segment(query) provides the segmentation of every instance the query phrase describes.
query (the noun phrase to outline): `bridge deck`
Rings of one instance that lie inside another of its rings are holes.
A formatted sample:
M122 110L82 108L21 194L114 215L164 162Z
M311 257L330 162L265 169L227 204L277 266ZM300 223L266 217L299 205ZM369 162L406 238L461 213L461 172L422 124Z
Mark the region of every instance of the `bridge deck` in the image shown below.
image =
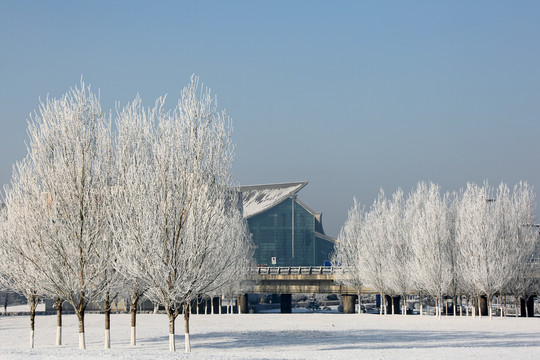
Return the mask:
M329 267L260 267L256 269L253 279L256 281L252 291L254 293L292 294L315 293L353 295L359 294L357 289L338 284L334 281L336 272L340 270L339 268ZM366 294L371 293L377 293L371 288L362 288L362 293Z
M254 269L253 278L255 284L250 292L262 294L293 294L316 293L330 294L353 295L358 294L358 289L338 284L335 281L335 274L343 270L338 267L326 267L322 266L314 267L306 266L304 267L259 267ZM370 287L362 287L361 294L378 294L376 290ZM533 275L540 278L540 270L536 262L537 269ZM416 291L410 291L409 294L414 294Z

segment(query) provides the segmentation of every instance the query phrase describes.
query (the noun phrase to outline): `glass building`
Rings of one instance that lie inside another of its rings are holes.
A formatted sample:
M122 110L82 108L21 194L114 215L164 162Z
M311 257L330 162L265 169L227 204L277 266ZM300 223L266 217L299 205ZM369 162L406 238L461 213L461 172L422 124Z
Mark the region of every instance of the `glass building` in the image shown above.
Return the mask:
M334 248L335 239L324 234L322 223L322 213L316 213L298 199L297 194L308 182L291 183L245 186L239 187L242 194L244 216L247 220L254 244L256 248L254 254L257 264L272 266L323 266L329 260Z

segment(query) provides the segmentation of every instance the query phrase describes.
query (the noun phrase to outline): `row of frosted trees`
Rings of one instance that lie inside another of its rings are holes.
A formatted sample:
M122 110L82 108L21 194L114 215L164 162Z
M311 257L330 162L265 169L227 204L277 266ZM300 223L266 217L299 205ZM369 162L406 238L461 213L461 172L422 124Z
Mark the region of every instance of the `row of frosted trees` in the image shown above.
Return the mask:
M538 227L534 225L535 217L535 195L528 183L520 182L511 190L504 182L495 189L486 182L481 185L469 183L466 188L458 193L442 194L439 185L421 182L407 197L400 188L388 199L382 190L369 209L365 209L355 200L336 244L333 262L344 269L338 276L340 283L360 289L364 286L372 287L381 294L400 296L404 300L403 309L406 314L406 295L413 293L420 294L421 305L423 294L436 300L436 315L440 316L442 298L446 296L452 296L456 315L456 305L465 297L467 301L483 296L487 298L490 318L492 314L492 300L495 295L512 295L517 300L539 291L539 285L533 276L535 251L538 240Z
M189 329L189 304L201 296L241 293L249 277L252 244L241 210L240 199L231 178L233 151L231 140L232 123L224 111L218 110L216 101L208 89L198 84L198 78L192 77L173 109L165 110L165 98L159 98L151 108L144 108L139 97L124 107L117 106L115 120L102 111L99 98L83 83L58 99L45 99L32 117L28 129L29 139L27 156L15 165L10 186L5 189L5 207L2 213L0 270L4 286L25 295L30 306L31 322L31 346L33 346L34 318L37 301L43 297L55 299L58 311L57 344L61 344L61 309L64 302L71 304L79 320L79 348L85 349L84 324L85 312L91 302L104 301L105 307L106 349L110 346L110 304L117 294L129 300L132 313L132 345L135 345L136 305L144 297L164 307L169 319L169 349L175 351L175 319L183 312L185 328L185 349L190 352Z

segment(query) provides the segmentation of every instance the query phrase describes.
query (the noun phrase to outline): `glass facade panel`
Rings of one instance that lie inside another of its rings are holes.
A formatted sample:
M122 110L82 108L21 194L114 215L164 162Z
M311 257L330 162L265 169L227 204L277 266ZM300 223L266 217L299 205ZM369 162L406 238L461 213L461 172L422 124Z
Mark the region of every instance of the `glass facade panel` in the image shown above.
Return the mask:
M277 262L276 266L288 266L292 261L292 253L291 248L292 240L292 206L290 198L262 213L254 216L248 219L248 225L256 247L254 256L258 265L272 265L272 257L276 257Z
M256 247L254 255L257 264L272 266L272 257L276 257L276 266L320 266L324 264L324 260L328 260L333 249L333 243L315 236L316 219L313 215L293 199L289 198L269 209L248 219L248 225ZM293 236L293 212L294 214L294 239Z
M314 261L314 225L314 216L296 202L294 204L295 223L294 240L294 260L292 266L304 266L313 265Z
M317 237L315 237L316 247L315 263L318 265L322 266L326 260L330 260L332 252L334 251L334 244L330 241Z

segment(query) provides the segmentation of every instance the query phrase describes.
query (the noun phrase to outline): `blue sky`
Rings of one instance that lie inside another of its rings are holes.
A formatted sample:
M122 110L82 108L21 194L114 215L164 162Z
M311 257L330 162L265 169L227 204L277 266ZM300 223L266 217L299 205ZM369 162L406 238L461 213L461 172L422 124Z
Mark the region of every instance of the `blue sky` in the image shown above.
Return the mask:
M540 20L540 2L536 1L266 1L176 1L155 3L131 1L0 1L0 184L9 183L12 164L24 157L28 114L37 108L39 97L59 96L83 78L100 92L104 109L112 109L116 101L127 103L139 92L148 106L165 93L172 103L193 72L218 96L219 103L233 119L236 150L234 177L242 185L307 180L311 183L300 192L300 199L317 211L323 211L326 233L336 237L355 196L368 207L382 186L388 194L400 187L407 193L420 180L437 182L446 190L458 190L469 181L512 184L524 179L540 190Z

